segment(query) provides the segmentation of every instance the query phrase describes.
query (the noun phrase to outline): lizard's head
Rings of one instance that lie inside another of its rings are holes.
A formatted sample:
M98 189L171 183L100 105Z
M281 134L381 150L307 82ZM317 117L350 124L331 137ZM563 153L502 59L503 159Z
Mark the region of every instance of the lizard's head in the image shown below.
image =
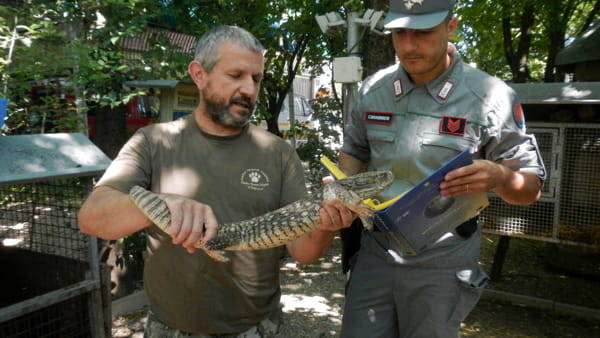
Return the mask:
M390 171L370 171L351 176L336 182L345 188L357 194L362 199L367 199L380 193L386 189L392 184L394 177Z

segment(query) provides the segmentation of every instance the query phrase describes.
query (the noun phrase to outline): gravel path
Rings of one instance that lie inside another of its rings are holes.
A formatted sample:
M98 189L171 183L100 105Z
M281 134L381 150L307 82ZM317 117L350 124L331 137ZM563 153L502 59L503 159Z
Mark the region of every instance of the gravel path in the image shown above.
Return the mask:
M343 290L345 277L341 272L339 250L338 246L339 240L335 240L333 248L317 262L310 265L303 265L296 263L289 257L283 258L281 270L282 302L284 314L284 325L282 329L282 337L298 338L337 337L341 323L341 311L344 299ZM113 337L125 337L142 338L145 321L145 308L130 314L118 317L113 322L112 333Z
M284 314L283 338L309 338L338 337L341 321L341 312L344 300L343 291L345 276L341 274L340 264L340 239L335 239L332 249L314 264L308 265L297 264L290 258L283 259L281 269L282 303ZM519 305L512 305L499 300L483 298L461 327L461 337L477 338L482 337L516 337L527 338L550 337L600 337L600 316L596 319L587 319L559 315L550 311L545 311ZM510 256L505 268L507 276L502 284L491 284L507 291L518 292L527 295L534 295L534 289L547 288L546 282L558 287L557 277L565 284L560 285L561 290L573 288L569 303L574 303L578 300L592 307L600 296L598 280L588 280L571 276L541 271L543 263L535 261L529 256L529 264L522 264ZM112 331L113 337L128 337L143 338L145 309L114 319ZM513 283L514 275L519 272L509 262L513 261L523 268L529 266L539 269L526 274L535 274L534 283L525 283L521 280ZM533 241L524 241L521 246L516 240L511 247L511 254L520 257L528 257L523 250L543 246ZM489 254L483 254L482 259L482 267L489 269ZM536 295L548 299L549 295ZM493 237L485 239L493 241ZM556 292L551 293L556 296Z

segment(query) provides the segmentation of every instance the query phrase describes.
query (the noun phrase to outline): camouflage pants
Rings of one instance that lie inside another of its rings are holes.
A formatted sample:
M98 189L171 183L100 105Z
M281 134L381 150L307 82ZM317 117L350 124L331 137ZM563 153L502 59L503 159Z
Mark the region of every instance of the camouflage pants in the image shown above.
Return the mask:
M153 312L149 310L146 326L144 332L144 338L198 338L279 338L278 334L281 324L281 316L277 316L279 319L275 322L269 318L264 319L256 325L245 331L246 332L231 334L195 334L183 332L179 330L171 328L160 322L156 317Z

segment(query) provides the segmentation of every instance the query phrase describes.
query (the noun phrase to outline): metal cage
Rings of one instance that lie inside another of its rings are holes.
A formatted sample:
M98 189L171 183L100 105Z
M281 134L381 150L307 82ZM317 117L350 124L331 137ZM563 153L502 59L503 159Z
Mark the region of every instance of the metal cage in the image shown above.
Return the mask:
M76 215L86 193L91 187L93 178L104 170L110 161L81 134L44 134L34 135L0 136L0 263L4 270L0 285L0 337L104 337L110 334L110 294L105 275L100 272L97 243L96 238L81 233L78 228Z
M529 122L527 131L535 135L549 176L542 189L542 196L539 201L530 206L516 206L507 204L494 195L490 195L490 206L482 212L482 224L486 232L558 243L569 244L596 248L600 247L600 220L597 216L600 212L600 177L597 173L600 168L600 124L574 123L555 123Z

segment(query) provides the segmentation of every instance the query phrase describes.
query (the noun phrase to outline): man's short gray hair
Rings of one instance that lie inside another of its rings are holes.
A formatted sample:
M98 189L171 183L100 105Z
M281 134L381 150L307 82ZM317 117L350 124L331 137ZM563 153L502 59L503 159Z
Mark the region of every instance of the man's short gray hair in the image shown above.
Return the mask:
M235 26L224 25L213 28L201 36L196 45L194 60L200 63L205 70L210 72L219 60L219 50L222 44L226 42L230 42L249 49L257 53L263 54L264 48L257 38L245 29Z

